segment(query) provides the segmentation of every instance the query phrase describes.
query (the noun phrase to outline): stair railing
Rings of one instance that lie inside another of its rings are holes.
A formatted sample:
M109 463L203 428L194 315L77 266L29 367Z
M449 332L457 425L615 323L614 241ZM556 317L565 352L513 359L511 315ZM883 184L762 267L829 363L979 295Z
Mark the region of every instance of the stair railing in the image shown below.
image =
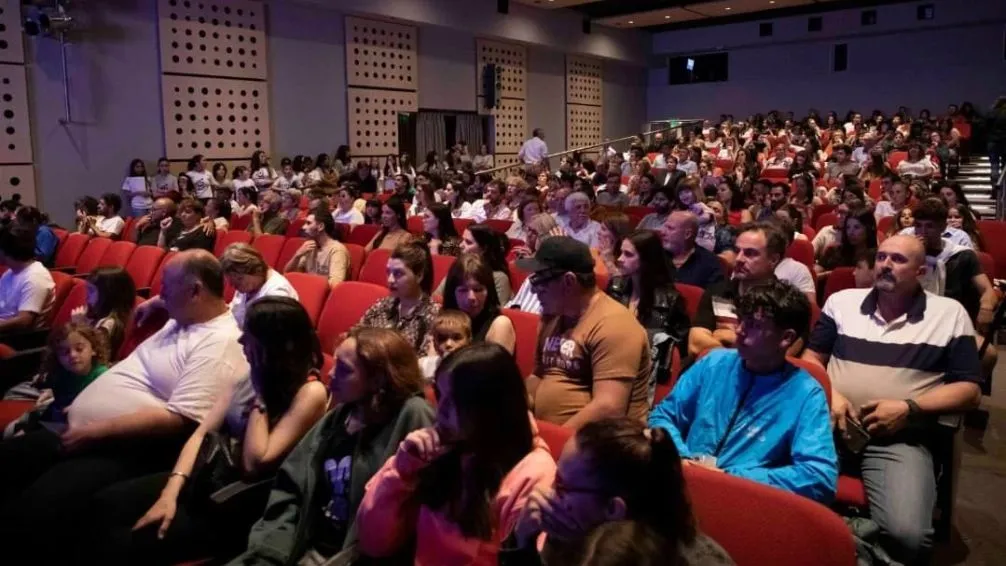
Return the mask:
M999 220L1003 220L1006 213L1006 167L1003 167L999 177L995 184L994 189L996 208L996 218Z

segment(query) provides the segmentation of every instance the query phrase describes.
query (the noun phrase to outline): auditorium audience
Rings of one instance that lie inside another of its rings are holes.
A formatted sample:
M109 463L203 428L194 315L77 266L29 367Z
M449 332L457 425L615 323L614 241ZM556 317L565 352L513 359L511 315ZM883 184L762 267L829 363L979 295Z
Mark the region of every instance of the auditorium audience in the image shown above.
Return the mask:
M419 369L414 349L398 331L382 328L357 328L338 345L331 377L332 394L338 403L294 448L280 466L261 517L251 530L246 551L234 563L322 563L344 550L352 551L358 542L357 510L364 496L364 488L375 474L398 450L400 444L409 433L433 425L435 413L422 397L424 381Z
M876 249L878 240L875 217L869 209L865 208L851 209L845 216L839 244L827 247L821 255L815 268L820 273L827 272L837 267L854 267L857 255L867 249Z
M265 234L284 235L290 223L289 219L281 213L282 199L275 191L267 190L259 198L259 208L252 209L252 220L248 230L256 237Z
M542 318L537 341L539 346L534 373L525 380L535 417L576 429L589 422L612 416L628 415L641 421L646 418L649 383L652 371L646 333L630 312L597 288L594 272L594 260L587 246L567 236L554 236L541 243L534 257L518 260L517 267L532 274L529 279L542 305Z
M583 565L577 558L594 550L590 544L597 539L592 534L616 521L629 521L649 527L663 544L666 552L656 564L686 564L696 566L726 566L734 564L728 554L714 541L699 530L686 492L681 458L670 436L662 429L648 429L638 420L627 417L616 417L585 424L565 445L558 460L554 484L548 488L535 490L531 493L511 535L504 544L500 557L501 566ZM540 535L545 534L544 545L539 549Z
M121 266L104 266L97 268L88 275L86 285L86 299L84 305L75 309L71 313L72 320L95 328L105 333L112 358L117 353L124 339L127 328L131 321L136 295L134 280Z
M666 257L666 261L671 269L673 281L704 288L722 281L724 277L723 269L719 258L705 247L698 246L696 240L699 228L699 222L695 215L686 211L675 211L669 215L666 221L659 231Z
M385 558L406 551L414 564L451 564L496 565L500 542L511 532L531 492L554 483L556 464L529 417L528 399L519 370L511 355L497 344L477 343L448 354L437 370L435 387L438 403L436 426L421 429L408 434L396 453L368 483L357 515L360 553L368 557Z
M95 214L84 214L78 213L78 231L83 234L99 237L118 238L125 226L125 220L118 216L122 203L121 198L116 193L106 193L101 196L96 205Z
M743 226L738 233L735 245L737 253L731 279L727 280L721 279L712 284L701 286L705 288L688 337L688 352L696 357L706 350L723 347L732 348L736 346L738 321L737 300L751 289L765 282L776 280L774 270L785 255L786 245L785 235L775 225L768 223L756 223Z
M882 546L895 561L908 564L927 560L932 546L932 513L936 496L933 452L943 435L940 431L945 418L978 406L980 371L973 328L965 309L956 301L922 291L918 280L925 268L925 248L919 240L899 234L882 242L876 256L874 288L844 290L828 298L803 358L827 368L832 384L831 414L840 437L849 437L850 421L868 432L869 440L859 454L843 454L843 464L862 475L872 519L880 526ZM888 377L880 381L875 378L881 371Z
M462 243L455 226L448 205L440 203L434 203L422 213L424 233L422 239L429 248L432 255L458 256L461 252Z
M474 224L467 227L462 235L460 247L462 253L480 255L488 263L492 270L496 293L502 305L511 299L513 293L510 281L509 267L506 261L506 246L505 237L485 224ZM445 281L442 281L434 294L443 297Z
M429 382L433 381L438 367L442 359L455 350L472 343L472 321L469 315L459 310L442 309L436 316L431 332L434 353L419 358L419 365L424 378Z
M446 277L443 304L444 309L458 310L464 313L470 318L471 338L474 342L492 342L500 345L512 354L517 340L512 321L500 312L500 302L496 291L492 269L484 257L473 253L464 253L453 263Z
M149 214L137 219L135 225L135 244L140 245L148 245L157 246L161 230L161 224L166 219L173 218L177 211L178 207L174 201L169 198L161 197L153 201ZM168 240L176 238L181 228L181 223L173 222L169 228Z
M654 210L647 214L641 219L637 225L638 229L658 230L662 227L671 211L672 206L675 201L675 197L676 193L670 189L665 187L660 187L654 190L653 195L648 204L643 206L648 206Z
M216 236L215 232L210 234L202 222L205 210L203 203L194 199L185 199L179 204L177 217L165 216L160 223L157 245L170 251L183 251L191 249L202 249L209 252L213 252Z
M379 222L381 229L365 247L365 251L369 253L376 249L394 250L400 245L412 241L414 237L407 229L407 222L405 206L403 202L396 197L392 197L382 204L377 201L379 210ZM367 208L371 207L368 201Z
M834 497L838 476L837 456L831 434L826 392L810 374L786 361L786 351L808 332L811 304L794 287L779 281L769 281L745 291L736 301L736 349L722 349L711 352L691 366L681 377L665 400L655 407L649 418L650 427L666 429L686 462L766 484L826 503Z
M35 259L35 230L30 227L15 223L0 229L0 264L7 269L0 275L0 339L5 335L42 327L52 307L53 295L55 284L51 275L44 265Z
M433 269L431 257L426 247L420 243L413 242L400 245L392 252L387 264L387 284L390 296L379 299L364 314L354 328L367 327L389 328L396 330L403 335L419 357L429 352L429 332L432 327L433 320L440 309L440 305L432 301L430 294L432 287Z
M299 272L315 274L325 277L331 287L336 286L347 278L351 270L351 259L347 248L337 238L335 222L324 206L320 206L307 214L303 227L303 231L307 239L296 251L284 268L283 272Z
M337 205L331 214L335 223L354 225L365 224L362 212L354 206L355 199L352 191L349 187L343 186L337 189L336 194L336 201Z
M568 195L563 203L568 219L563 227L567 235L586 245L590 248L599 249L600 245L599 239L600 223L590 218L591 201L587 195L581 192L575 192Z
M35 242L34 251L35 259L47 266L51 266L55 256L59 242L59 238L48 224L48 216L44 214L37 208L33 206L21 206L14 212L14 220L15 224L35 231Z
M224 383L236 382L247 377L248 366L238 341L240 331L223 298L224 280L220 264L209 252L193 250L173 256L164 268L162 298L170 320L126 358L85 388L67 410L69 426L61 433L45 429L0 442L0 461L18 461L18 466L0 466L0 523L7 526L0 531L0 538L8 548L26 544L38 549L46 548L46 558L53 560L70 551L92 517L85 510L93 493L114 483L169 469L180 446L212 406L216 390ZM60 545L51 545L51 525L61 524L66 528Z
M157 555L159 561L177 562L214 556L227 557L243 552L250 528L269 496L269 484L261 483L223 502L208 503L199 499L239 479L259 480L272 477L287 455L324 414L328 403L328 393L316 374L323 361L319 342L307 313L293 298L265 297L249 305L241 342L251 369L247 380L222 384L211 409L184 446L172 470L114 484L96 494L93 504L96 513L95 536L89 540L90 555L103 557L101 562L114 564L144 562ZM236 442L233 462L208 464L199 454L207 447Z

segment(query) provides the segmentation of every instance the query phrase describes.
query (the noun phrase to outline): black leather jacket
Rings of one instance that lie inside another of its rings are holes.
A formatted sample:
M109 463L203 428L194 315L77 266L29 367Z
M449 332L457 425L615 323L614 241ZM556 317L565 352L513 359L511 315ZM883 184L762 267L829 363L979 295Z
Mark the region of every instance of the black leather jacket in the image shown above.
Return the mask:
M673 285L656 289L652 308L645 320L638 320L646 330L651 348L651 357L654 365L657 382L662 383L668 379L670 371L670 347L677 347L683 360L687 354L687 338L691 323L685 310L683 298ZM632 294L632 279L616 276L611 279L606 290L607 294L625 306L629 305ZM661 339L661 334L668 338Z

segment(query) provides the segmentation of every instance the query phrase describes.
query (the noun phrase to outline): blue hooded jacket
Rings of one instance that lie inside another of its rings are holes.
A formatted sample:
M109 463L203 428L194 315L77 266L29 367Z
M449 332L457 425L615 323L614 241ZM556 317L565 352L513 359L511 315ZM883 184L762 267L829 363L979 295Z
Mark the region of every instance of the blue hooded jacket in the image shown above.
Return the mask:
M650 414L649 426L668 430L683 458L696 458L702 455L715 456L717 467L730 474L773 486L825 503L833 500L838 480L838 462L825 392L816 379L804 370L787 363L779 373L755 375L746 370L737 350L719 349L710 352L684 373L671 392Z

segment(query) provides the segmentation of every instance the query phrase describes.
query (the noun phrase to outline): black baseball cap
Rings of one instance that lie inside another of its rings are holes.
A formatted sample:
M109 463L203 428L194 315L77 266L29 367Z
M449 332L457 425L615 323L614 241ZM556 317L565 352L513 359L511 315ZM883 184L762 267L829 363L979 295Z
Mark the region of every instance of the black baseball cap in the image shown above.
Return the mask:
M569 236L553 236L542 241L534 257L517 260L516 264L519 269L526 272L536 272L551 270L578 273L593 273L595 262L587 245Z

